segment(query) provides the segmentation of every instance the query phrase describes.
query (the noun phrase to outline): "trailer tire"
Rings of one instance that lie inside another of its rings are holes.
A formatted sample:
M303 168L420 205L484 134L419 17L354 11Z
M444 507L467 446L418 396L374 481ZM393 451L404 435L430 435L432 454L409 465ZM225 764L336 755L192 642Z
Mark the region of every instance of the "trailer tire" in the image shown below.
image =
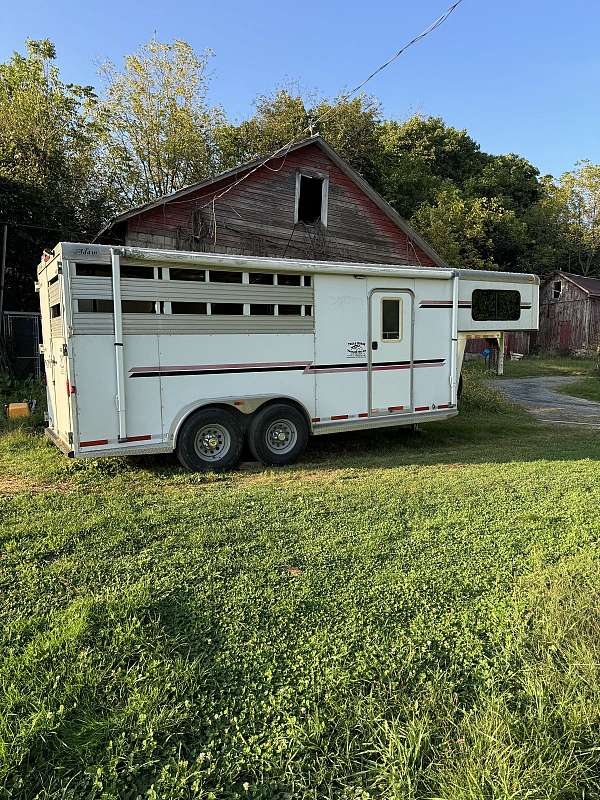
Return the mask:
M248 434L248 443L253 456L263 464L267 466L280 466L292 463L297 459L304 450L307 444L309 434L307 421L301 411L294 406L286 403L277 403L263 407L255 414L250 423Z
M195 412L184 422L177 439L176 451L178 459L184 468L191 471L223 471L234 468L239 460L243 443L243 433L235 413L221 408L205 408Z

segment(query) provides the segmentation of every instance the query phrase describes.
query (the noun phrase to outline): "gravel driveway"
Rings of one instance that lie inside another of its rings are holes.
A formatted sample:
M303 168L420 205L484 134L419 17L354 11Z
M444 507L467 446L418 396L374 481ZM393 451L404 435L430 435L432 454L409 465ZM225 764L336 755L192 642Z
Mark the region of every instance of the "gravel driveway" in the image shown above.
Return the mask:
M555 390L561 386L574 382L578 378L571 376L566 377L537 377L513 379L503 379L494 381L493 388L505 394L511 400L523 406L542 422L550 423L583 425L600 429L600 403L559 393Z

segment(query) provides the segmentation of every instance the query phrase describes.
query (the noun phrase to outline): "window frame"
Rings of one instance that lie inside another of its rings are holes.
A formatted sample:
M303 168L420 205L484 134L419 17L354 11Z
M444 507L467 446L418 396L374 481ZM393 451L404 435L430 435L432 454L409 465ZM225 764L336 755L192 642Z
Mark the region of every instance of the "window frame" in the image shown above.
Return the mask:
M393 344L402 342L403 338L403 297L392 295L390 296L380 297L380 340L382 344ZM393 301L398 303L398 338L384 338L384 320L383 303L389 301Z
M558 279L553 281L552 288L552 293L553 293L552 297L553 301L559 301L562 294L562 280ZM556 287L560 287L557 289Z
M305 169L299 169L296 171L295 188L294 225L298 224L299 220L299 207L301 179L302 176L309 178L322 180L321 201L321 214L320 223L327 228L328 220L329 174L327 173L315 170ZM302 223L306 225L316 223Z

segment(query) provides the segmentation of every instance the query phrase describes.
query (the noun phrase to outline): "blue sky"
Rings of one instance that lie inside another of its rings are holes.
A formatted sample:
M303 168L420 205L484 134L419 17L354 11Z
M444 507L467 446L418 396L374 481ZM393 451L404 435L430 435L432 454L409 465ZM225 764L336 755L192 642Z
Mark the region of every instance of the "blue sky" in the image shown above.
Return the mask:
M353 0L307 0L291 3L251 0L169 0L52 0L4 0L0 33L0 60L6 60L15 49L22 49L25 38L51 38L56 44L64 80L98 85L97 64L108 57L116 62L155 33L161 41L184 38L198 50L213 49L211 98L238 120L251 113L254 97L285 81L297 81L304 87L331 96L358 83L408 39L423 29L449 5L449 0L371 0L370 4ZM503 0L464 0L442 28L410 50L367 86L381 101L385 115L402 119L416 111L440 116L455 127L467 129L486 151L496 153L516 152L531 160L544 173L559 174L584 158L600 163L600 4L584 0Z

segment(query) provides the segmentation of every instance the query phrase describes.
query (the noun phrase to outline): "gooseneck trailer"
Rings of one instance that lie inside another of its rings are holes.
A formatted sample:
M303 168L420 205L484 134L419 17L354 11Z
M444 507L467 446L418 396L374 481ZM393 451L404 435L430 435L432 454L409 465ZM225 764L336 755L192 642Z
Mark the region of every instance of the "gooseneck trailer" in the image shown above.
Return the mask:
M48 394L48 436L71 457L175 452L188 469L225 469L236 465L245 439L256 458L266 464L288 464L297 458L311 435L429 422L455 416L463 355L468 337L501 337L505 331L535 330L538 326L538 278L533 275L469 270L304 261L60 242L38 269L44 356Z

